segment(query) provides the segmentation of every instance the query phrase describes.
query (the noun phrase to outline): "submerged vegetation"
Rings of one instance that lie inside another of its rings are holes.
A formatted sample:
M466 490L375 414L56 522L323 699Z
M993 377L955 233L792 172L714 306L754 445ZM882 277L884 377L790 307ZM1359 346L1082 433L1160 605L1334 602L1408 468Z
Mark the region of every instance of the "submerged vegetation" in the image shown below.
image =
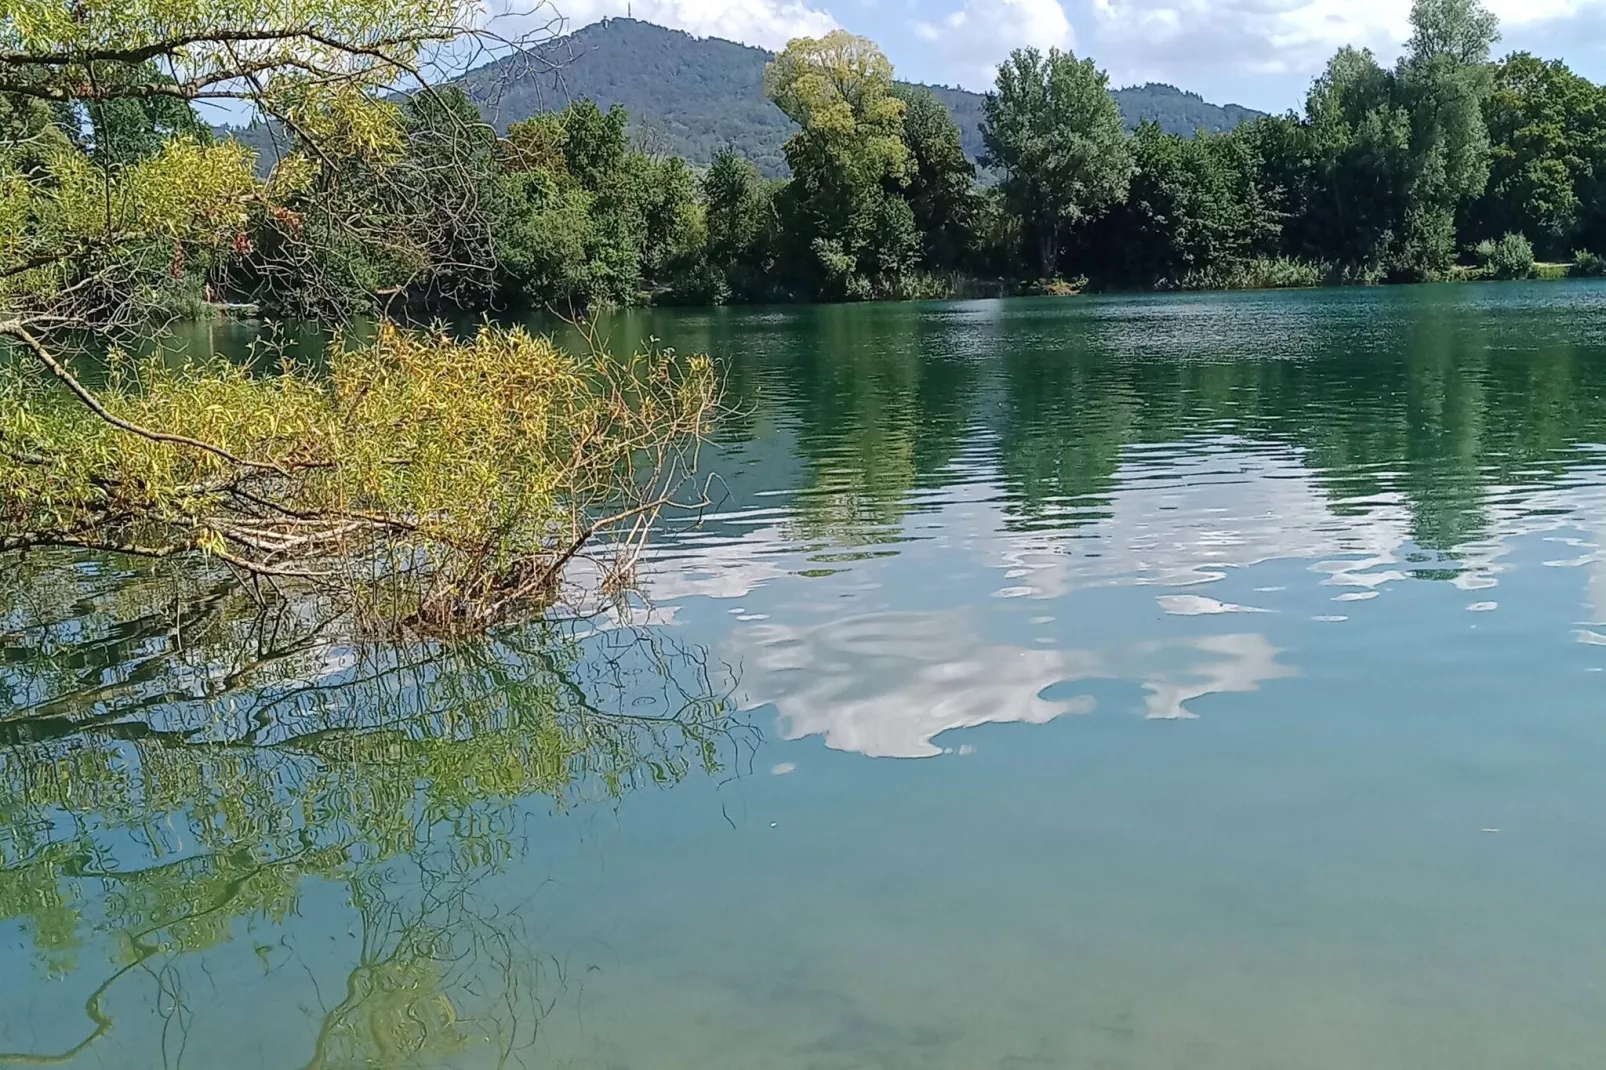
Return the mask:
M369 344L335 343L318 372L292 365L275 374L253 373L236 365L114 361L112 383L94 398L103 418L90 416L53 375L15 375L0 398L0 441L16 445L0 468L0 551L64 545L151 558L203 553L233 567L258 590L309 588L368 632L478 630L556 600L562 570L578 557L601 558L605 582L622 580L650 524L694 466L694 450L714 401L709 363L650 353L623 361L605 354L579 359L523 332L485 330L467 342L382 327Z

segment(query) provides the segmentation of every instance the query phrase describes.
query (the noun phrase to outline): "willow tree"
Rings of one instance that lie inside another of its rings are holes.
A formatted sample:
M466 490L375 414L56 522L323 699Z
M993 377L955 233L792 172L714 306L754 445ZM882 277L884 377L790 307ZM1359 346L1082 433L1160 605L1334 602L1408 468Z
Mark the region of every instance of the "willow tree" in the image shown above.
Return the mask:
M354 185L378 186L381 199L436 198L480 140L439 136L439 125L479 123L457 107L403 108L396 93L429 96L433 76L492 47L517 47L486 32L477 5L455 0L0 0L0 97L12 117L0 155L0 334L16 348L0 379L0 552L66 546L134 556L223 561L265 599L308 588L371 627L448 631L480 628L552 602L569 565L605 546L604 578L623 575L647 527L686 475L716 398L707 360L569 354L529 334L487 330L469 341L382 326L371 344L336 344L320 374L286 363L270 375L216 362L135 361L113 352L101 384L87 386L73 358L146 328L171 286L192 267L268 256L268 270L311 258L315 242L385 262L407 277L433 277L438 219L412 228L366 210L374 199L342 199ZM266 180L247 149L175 129L152 151L89 158L59 134L85 112L152 101L232 101L278 121L291 141ZM431 116L434 153L409 153L407 114ZM461 239L476 202L453 201L452 248L490 256ZM276 235L269 250L254 247L248 223L268 221ZM453 278L471 275L471 265L452 263Z

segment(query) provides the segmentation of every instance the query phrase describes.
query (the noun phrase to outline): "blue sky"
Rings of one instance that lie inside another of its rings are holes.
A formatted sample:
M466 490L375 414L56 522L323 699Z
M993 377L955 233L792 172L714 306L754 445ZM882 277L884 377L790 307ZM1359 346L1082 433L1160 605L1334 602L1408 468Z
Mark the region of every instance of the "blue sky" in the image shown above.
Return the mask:
M1216 103L1236 102L1274 112L1298 107L1311 80L1335 49L1346 43L1369 47L1387 62L1397 56L1408 34L1409 0L556 0L571 30L605 16L625 14L696 33L779 49L791 36L820 33L838 26L875 39L892 59L901 78L986 89L992 69L1012 48L1028 44L1067 47L1096 59L1117 85L1163 80L1197 92ZM1598 81L1606 79L1606 0L1485 0L1503 21L1499 53L1520 49L1565 59L1574 69Z

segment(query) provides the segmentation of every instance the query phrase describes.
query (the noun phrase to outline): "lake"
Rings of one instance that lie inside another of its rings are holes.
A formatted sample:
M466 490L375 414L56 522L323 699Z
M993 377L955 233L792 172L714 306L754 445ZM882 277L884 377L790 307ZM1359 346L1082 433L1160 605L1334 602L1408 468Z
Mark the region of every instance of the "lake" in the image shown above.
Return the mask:
M619 346L646 337L723 360L732 413L705 454L713 507L666 523L641 575L645 607L625 622L552 622L457 646L378 650L301 643L294 614L263 622L220 577L170 578L95 559L39 560L13 570L0 622L0 926L0 1062L126 1067L1023 1068L1559 1068L1597 1065L1606 1031L1606 284L1584 282L637 313L605 325Z

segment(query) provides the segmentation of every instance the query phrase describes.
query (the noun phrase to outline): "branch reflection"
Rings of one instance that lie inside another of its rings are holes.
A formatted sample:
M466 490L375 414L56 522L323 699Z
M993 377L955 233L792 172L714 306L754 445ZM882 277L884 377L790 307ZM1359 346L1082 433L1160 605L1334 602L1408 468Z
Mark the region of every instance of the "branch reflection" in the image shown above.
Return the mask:
M507 911L476 888L523 855L518 803L536 796L566 808L725 769L747 754L753 736L731 716L732 673L653 627L548 621L474 642L355 646L330 641L317 614L299 606L266 615L225 576L182 579L151 571L113 571L97 561L43 557L20 564L0 578L0 693L11 698L11 712L0 716L0 919L20 922L44 971L63 979L103 954L110 972L86 997L81 1038L36 1050L0 1051L3 1063L66 1063L115 1029L108 994L143 980L146 1001L161 1018L160 1044L166 1064L180 1060L198 1012L187 958L251 935L265 971L300 970L317 986L291 925L318 886L341 885L356 916L356 956L342 993L318 992L321 1018L306 1066L444 1065L468 1048L502 1066L527 1046L565 979L554 963L544 968L519 910Z

